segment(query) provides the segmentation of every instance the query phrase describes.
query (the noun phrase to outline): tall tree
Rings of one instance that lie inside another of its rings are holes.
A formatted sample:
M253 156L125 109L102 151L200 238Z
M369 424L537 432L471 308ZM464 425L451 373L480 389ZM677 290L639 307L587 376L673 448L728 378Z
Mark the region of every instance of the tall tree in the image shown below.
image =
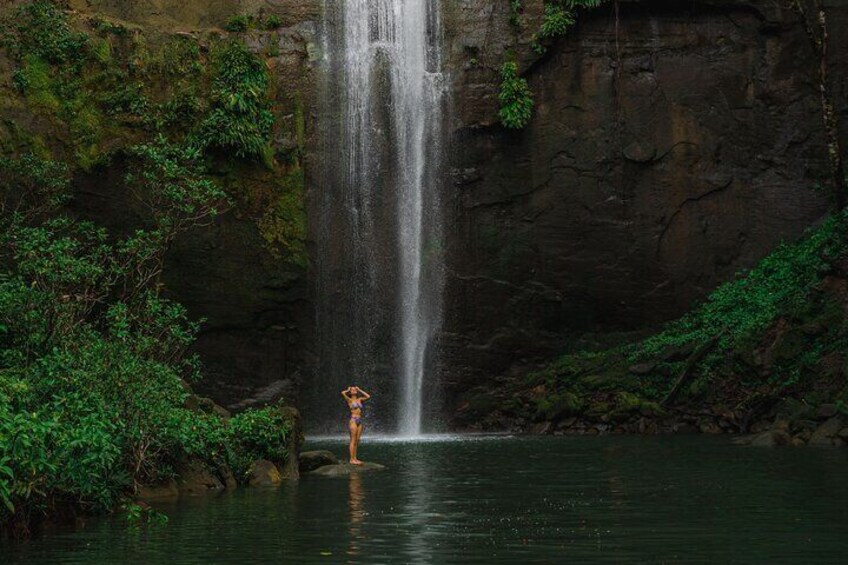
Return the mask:
M847 200L844 162L840 140L838 117L835 110L829 77L828 52L828 30L827 11L823 0L789 0L792 8L799 17L819 59L818 84L830 170L835 205L839 211L845 209Z

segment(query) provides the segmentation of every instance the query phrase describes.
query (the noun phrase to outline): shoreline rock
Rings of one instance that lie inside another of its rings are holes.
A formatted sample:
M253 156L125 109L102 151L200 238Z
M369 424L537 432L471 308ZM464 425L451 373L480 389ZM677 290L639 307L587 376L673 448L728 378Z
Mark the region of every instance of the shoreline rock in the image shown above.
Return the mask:
M355 465L345 462L329 465L324 465L305 474L311 476L334 477L343 477L370 471L378 471L387 470L386 466L375 463L364 462L360 465Z

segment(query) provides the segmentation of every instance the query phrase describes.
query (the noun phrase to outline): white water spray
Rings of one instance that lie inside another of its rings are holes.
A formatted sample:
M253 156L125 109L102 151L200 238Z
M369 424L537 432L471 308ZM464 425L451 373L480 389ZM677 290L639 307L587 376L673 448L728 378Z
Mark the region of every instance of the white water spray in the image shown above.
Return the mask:
M441 149L445 81L441 72L441 40L439 0L343 0L339 13L342 25L332 57L343 57L339 70L342 79L339 159L345 164L339 176L344 184L344 222L350 235L351 255L367 265L354 265L351 298L355 319L372 316L360 306L394 300L390 315L393 327L388 334L394 342L387 347L395 357L390 364L399 374L398 432L403 436L419 435L422 427L422 396L429 348L441 317L441 281L439 189L436 175ZM350 359L376 358L379 338L355 335ZM386 221L386 202L392 204L391 219ZM362 334L381 333L370 326ZM387 279L394 288L385 288ZM353 360L350 366L363 365Z

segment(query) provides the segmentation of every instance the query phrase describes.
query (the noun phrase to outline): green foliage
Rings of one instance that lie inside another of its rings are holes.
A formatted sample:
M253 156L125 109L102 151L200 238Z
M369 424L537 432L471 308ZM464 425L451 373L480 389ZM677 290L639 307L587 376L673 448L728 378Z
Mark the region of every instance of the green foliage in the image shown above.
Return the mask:
M282 20L279 16L275 15L270 15L265 19L264 24L265 28L269 30L275 30L281 28L283 24Z
M139 199L145 203L154 220L157 231L170 239L174 234L214 218L222 206L229 204L229 199L221 188L208 178L198 148L169 142L166 138L160 135L152 143L139 145L129 149L129 155L135 158L125 180Z
M4 228L0 237L0 498L0 525L11 521L25 526L64 503L88 510L108 510L140 483L152 483L173 475L179 462L190 456L217 467L233 457L241 464L252 455L285 460L288 424L279 413L242 414L232 428L217 415L194 412L184 407L186 383L198 378L199 360L187 352L199 328L181 305L161 297L158 281L163 255L175 235L214 215L224 194L204 175L195 151L160 140L131 149L129 181L151 207L152 226L121 239L96 225L66 217L60 210L70 191L65 167L30 156L0 161L0 170L15 172L2 175L3 202L15 204L14 213L3 213Z
M520 129L526 126L531 119L533 106L532 93L525 79L518 76L518 68L516 63L508 61L502 65L500 72L501 83L499 96L500 104L499 116L502 124L509 129ZM576 23L578 9L589 9L599 7L605 0L545 0L544 5L544 16L538 33L534 34L532 45L533 49L542 55L546 50L543 42L562 36ZM523 10L521 0L510 0L510 24L517 29L520 25L519 17Z
M510 0L510 17L509 21L512 26L516 28L520 27L520 16L523 12L523 5L522 0Z
M167 515L154 509L150 506L133 503L129 503L123 506L126 513L126 518L128 525L132 528L138 528L144 525L165 525L168 521Z
M224 27L227 31L235 33L242 33L247 31L250 29L252 22L252 18L247 15L237 15L228 19Z
M240 157L262 157L267 159L270 153L270 137L274 120L267 97L269 77L266 65L238 41L229 41L220 46L214 54L215 75L212 88L212 110L200 125L194 136L194 146L205 149L212 148L229 151Z
M51 0L37 0L20 6L14 16L14 34L11 39L11 45L20 59L26 56L36 57L52 64L77 64L85 55L88 44L88 36L72 30L63 11Z
M530 375L526 386L544 386L548 392L538 405L538 410L546 413L565 390L582 396L618 394L618 404L626 404L622 393L634 394L643 399L662 400L695 350L717 337L716 347L693 368L698 376L687 392L690 396L703 395L718 384L730 390L741 389L749 392L769 390L776 394L818 386L803 380L809 377L825 380L830 377L821 375L820 362L826 354L843 352L848 344L848 326L840 305L824 300L816 290L827 273L848 255L845 232L848 221L843 215L830 218L795 244L781 244L755 267L713 291L705 302L655 335L643 341L596 352L579 352L563 356L543 370ZM779 322L790 329L768 339L773 365L765 374L750 357ZM632 374L629 369L634 363L644 363L653 368L644 374ZM659 407L642 402L640 410L654 414ZM835 376L835 386L844 388L844 377ZM673 351L684 352L681 357L668 356Z
M533 104L532 94L526 80L518 75L518 67L516 62L505 62L500 71L502 81L500 87L499 97L500 105L499 116L502 124L511 129L520 129L528 124L532 116Z
M224 27L227 31L234 33L243 33L248 31L255 27L260 26L265 29L273 31L282 27L283 23L282 19L276 15L270 15L263 19L254 16L242 14L231 17L226 23Z
M538 33L534 35L533 49L541 54L547 50L543 43L557 37L564 36L570 28L577 23L577 9L589 9L598 7L604 0L547 0L544 5L544 16Z
M679 320L670 324L665 331L645 341L637 355L641 357L657 354L666 347L705 341L713 336L721 335L721 349L730 349L752 336L760 333L779 316L796 314L807 304L812 290L833 262L846 252L844 236L845 220L840 217L832 217L797 244L781 244L755 267L734 281L722 285L709 296L704 304Z
M292 430L291 421L277 408L269 407L263 409L247 412L237 415L230 420L226 431L229 449L229 463L236 477L243 479L248 472L253 461L260 459L265 459L280 465L288 458L289 442L298 440L291 437Z

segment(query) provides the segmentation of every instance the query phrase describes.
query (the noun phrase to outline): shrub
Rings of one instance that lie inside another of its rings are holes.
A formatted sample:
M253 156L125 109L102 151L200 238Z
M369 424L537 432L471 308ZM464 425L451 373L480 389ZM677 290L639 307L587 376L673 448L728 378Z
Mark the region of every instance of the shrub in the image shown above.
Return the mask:
M193 136L194 146L205 149L214 148L231 151L240 157L265 157L270 150L270 137L274 120L267 97L269 78L267 66L240 42L232 41L222 45L214 55L215 78L213 82L211 111L201 124Z
M248 31L251 25L252 19L250 16L244 15L237 15L228 19L224 27L227 31L235 33L242 33Z
M269 407L262 409L238 414L229 421L227 433L227 438L229 449L229 463L236 477L242 480L248 472L252 462L259 459L265 459L280 465L288 458L289 443L297 439L292 437L291 421L277 408Z
M513 129L520 129L527 125L532 117L533 102L532 94L526 80L518 75L518 67L516 62L507 62L502 66L500 74L502 79L499 96L500 106L499 116L502 124L506 127Z
M266 29L271 30L275 30L281 28L283 24L282 20L279 16L275 15L271 15L266 18L264 24Z

